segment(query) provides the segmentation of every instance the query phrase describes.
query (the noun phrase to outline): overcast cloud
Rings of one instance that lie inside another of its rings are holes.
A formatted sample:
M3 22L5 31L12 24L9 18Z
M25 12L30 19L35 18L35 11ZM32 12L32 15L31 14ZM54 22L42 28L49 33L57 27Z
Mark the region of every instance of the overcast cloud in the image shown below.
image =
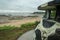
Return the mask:
M11 10L24 11L37 11L37 7L40 5L49 1L52 1L50 0L0 0L0 10Z

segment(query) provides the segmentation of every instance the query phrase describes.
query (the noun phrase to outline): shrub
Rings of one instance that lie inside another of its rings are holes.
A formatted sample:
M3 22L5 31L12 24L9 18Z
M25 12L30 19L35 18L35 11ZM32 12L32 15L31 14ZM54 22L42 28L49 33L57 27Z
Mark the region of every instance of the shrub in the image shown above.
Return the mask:
M30 23L22 24L20 29L22 29L20 30L27 28L25 29L30 28L31 28L31 29L36 27L40 22L36 21L37 22Z
M16 28L15 26L9 26L11 25L7 26L6 25L1 27L0 26L0 31L4 31L2 30L7 31L12 30Z
M35 28L39 22L37 20L36 22L23 24L22 23L21 27L17 28L19 27L11 26L6 26L0 27L0 40L15 40L19 37L24 33Z
M17 27L13 26L3 26L1 27L0 28L0 40L15 40L19 34L18 31L19 29Z
M36 21L35 23L36 27L40 22L41 21Z

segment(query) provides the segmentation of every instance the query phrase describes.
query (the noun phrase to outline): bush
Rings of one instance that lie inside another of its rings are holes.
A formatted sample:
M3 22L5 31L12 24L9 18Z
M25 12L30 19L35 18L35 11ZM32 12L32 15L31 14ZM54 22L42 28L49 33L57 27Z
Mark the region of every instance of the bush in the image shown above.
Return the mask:
M35 21L37 22L30 23L22 24L21 27L10 26L6 26L0 27L0 40L17 40L18 36L19 37L24 33L35 28L39 22Z
M30 27L34 25L34 23L25 23L27 24L22 24L21 27Z
M1 27L0 28L0 40L15 40L19 34L18 31L19 29L17 27L13 26L3 26Z
M20 28L20 35L21 35L26 32L30 30L37 28L35 27L41 22L35 21L37 22L30 23L22 24Z
M41 21L36 21L35 23L36 27L40 22Z
M36 21L37 22L30 23L22 24L20 29L24 29L27 28L25 29L30 28L32 29L36 27L40 22Z
M0 27L0 31L7 31L12 30L16 28L15 26L9 26L11 25L7 26L4 26Z

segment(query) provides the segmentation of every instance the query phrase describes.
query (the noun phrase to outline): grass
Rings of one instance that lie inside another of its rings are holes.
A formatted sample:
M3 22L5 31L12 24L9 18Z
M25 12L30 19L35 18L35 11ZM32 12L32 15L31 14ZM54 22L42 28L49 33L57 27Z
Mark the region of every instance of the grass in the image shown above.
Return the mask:
M16 38L17 33L16 32L18 31L17 29L19 28L13 26L4 26L4 27L0 27L0 40L14 40L14 38ZM16 31L17 30L17 31Z
M30 23L22 24L21 27L10 26L6 26L0 27L0 40L15 40L19 37L26 32L35 28L39 22L35 21L37 22Z
M17 28L14 26L2 26L4 27L0 27L0 31L5 30L3 31L11 30Z

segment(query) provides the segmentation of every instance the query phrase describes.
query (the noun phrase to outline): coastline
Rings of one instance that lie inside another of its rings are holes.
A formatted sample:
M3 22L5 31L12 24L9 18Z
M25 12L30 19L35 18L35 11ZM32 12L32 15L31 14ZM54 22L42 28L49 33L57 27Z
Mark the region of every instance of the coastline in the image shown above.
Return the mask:
M27 17L20 20L11 20L7 23L0 24L0 27L5 26L9 26L10 25L11 26L20 27L21 24L23 24L31 22L40 21L40 17Z

